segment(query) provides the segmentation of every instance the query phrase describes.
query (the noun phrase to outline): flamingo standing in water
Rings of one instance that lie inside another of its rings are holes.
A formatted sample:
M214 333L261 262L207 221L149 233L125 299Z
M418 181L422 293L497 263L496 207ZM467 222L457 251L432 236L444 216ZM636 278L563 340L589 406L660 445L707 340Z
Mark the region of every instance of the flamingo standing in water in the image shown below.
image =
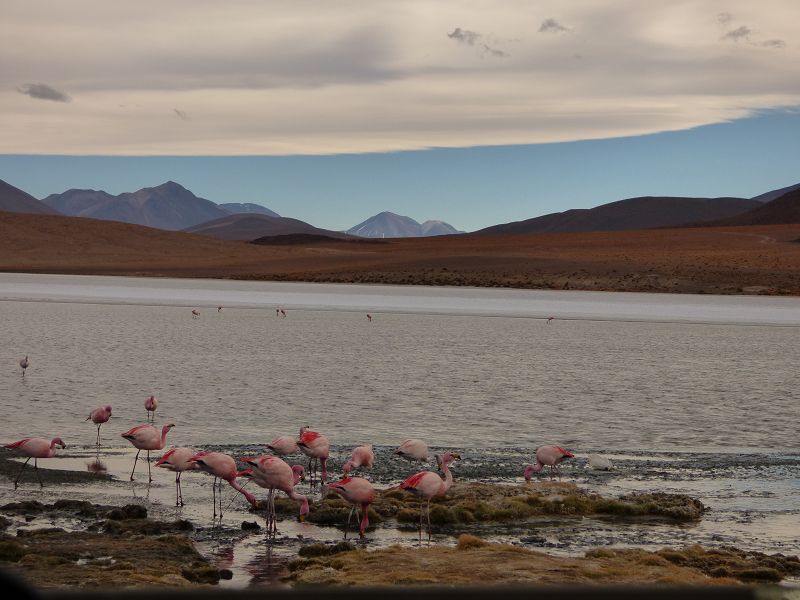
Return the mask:
M60 437L56 437L51 440L40 438L27 438L11 443L5 445L5 448L20 450L19 451L28 456L14 483L14 489L18 489L18 483L25 468L29 462L30 458L34 458L34 467L41 489L43 485L38 469L38 458L49 458L55 456L56 452L56 446L66 449L66 445Z
M216 509L217 505L216 492L217 481L219 480L219 515L221 519L223 512L222 505L222 482L223 480L240 493L244 495L248 502L253 506L257 506L257 501L255 497L236 482L238 472L234 458L226 454L217 452L198 452L189 459L196 464L198 469L214 476L214 480L212 484L213 498L213 518L216 518L217 514Z
M373 487L370 482L363 478L359 477L346 477L341 480L327 485L328 488L342 496L347 502L353 505L349 514L345 529L344 537L347 538L347 530L354 511L360 506L362 514L359 529L359 536L363 539L365 529L369 526L368 511L369 505L375 500L375 492Z
M130 481L134 481L134 474L139 455L142 449L147 451L147 459L149 482L152 482L150 462L150 450L162 450L166 444L166 438L168 431L176 425L168 424L163 426L160 431L155 426L147 424L137 426L120 435L129 441L132 445L138 449L130 477Z
M321 462L321 477L323 484L327 479L327 461L329 457L329 441L327 437L315 431L311 431L308 426L304 426L300 430L299 438L297 444L301 452L309 457L309 464L308 471L310 475L312 489L316 486L316 481L317 461Z
M413 462L413 461L428 462L429 460L429 453L427 444L422 439L406 439L399 447L394 450L394 454Z
M184 506L182 495L181 480L182 472L189 470L195 470L198 468L196 463L191 460L196 453L191 448L181 447L171 449L162 456L155 464L155 466L165 468L176 473L176 506Z
M274 493L276 489L285 492L290 499L297 501L300 505L300 511L298 519L302 522L309 511L308 501L306 496L297 492L294 488L301 479L303 474L303 467L299 465L291 467L284 461L276 456L266 455L256 458L245 458L241 460L252 467L240 472L239 476L254 480L261 487L269 490L267 505L268 516L267 525L268 537L274 537L277 532L277 517L274 502Z
M200 317L200 311L196 309L192 309L191 314L192 314L192 318L195 319Z
M345 477L347 477L352 469L358 469L364 467L369 468L373 467L374 459L373 445L369 444L370 445L362 445L353 449L350 460L347 461L343 466L343 472Z
M96 446L101 446L100 431L101 425L109 420L112 414L112 407L108 405L96 407L96 408L92 410L86 420L87 421L91 420L95 424L97 425L97 431Z
M573 454L561 447L556 445L547 445L537 448L535 455L536 465L528 465L523 473L526 481L531 481L531 474L540 472L545 466L549 466L551 470L551 474L556 473L561 474L557 467L560 463L569 458L574 458Z
M280 436L266 445L266 448L272 451L276 456L285 456L296 453L299 451L295 438L291 436Z
M423 513L427 513L428 535L428 542L431 538L430 507L432 497L443 496L452 485L453 479L449 466L452 461L461 458L457 453L447 452L440 457L437 456L437 461L445 475L444 481L437 473L430 471L425 471L414 474L399 485L399 489L404 489L427 500L427 507L425 511L420 507L419 536L420 545L422 540L422 527Z
M22 369L23 378L25 375L26 369L27 369L30 363L29 361L29 357L27 355L22 359L20 359L19 364Z
M155 417L154 414L159 404L159 400L154 396L152 395L145 399L144 403L145 409L146 407L148 421L154 421Z

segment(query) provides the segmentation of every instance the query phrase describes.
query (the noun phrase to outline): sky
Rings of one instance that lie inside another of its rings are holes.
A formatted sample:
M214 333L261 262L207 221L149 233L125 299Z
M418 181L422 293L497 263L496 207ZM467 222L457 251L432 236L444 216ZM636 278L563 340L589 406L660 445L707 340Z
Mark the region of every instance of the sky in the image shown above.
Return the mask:
M343 230L384 209L420 220L443 219L464 230L640 195L748 196L800 182L797 160L800 130L800 3L796 0L653 0L355 1L178 0L137 2L4 0L0 41L0 178L38 197L76 187L122 193L172 180L215 202L255 202L322 227Z

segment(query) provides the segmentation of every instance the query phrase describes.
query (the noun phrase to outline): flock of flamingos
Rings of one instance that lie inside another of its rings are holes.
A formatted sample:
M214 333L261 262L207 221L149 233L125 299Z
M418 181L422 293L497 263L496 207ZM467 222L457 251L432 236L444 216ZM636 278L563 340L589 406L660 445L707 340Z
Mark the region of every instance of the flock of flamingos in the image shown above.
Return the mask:
M324 485L328 478L327 464L331 444L326 436L304 425L297 436L281 436L265 446L272 453L258 457L244 457L239 460L248 467L239 471L236 459L226 453L197 451L184 447L173 447L158 459L154 465L176 472L176 506L183 506L181 476L184 471L203 471L215 477L212 486L213 517L222 516L222 481L226 482L245 497L252 506L259 507L259 501L236 480L242 478L250 480L268 491L266 504L268 538L277 534L277 521L274 500L276 490L282 491L291 499L299 503L299 520L303 520L309 511L308 498L294 489L305 476L305 468L300 465L291 466L282 458L300 452L308 457L308 469L312 491L316 488L318 463L321 467L321 479ZM363 538L368 524L368 508L375 498L375 491L371 483L363 477L349 475L353 471L372 467L374 460L373 445L362 445L353 449L350 459L343 465L343 478L325 486L328 490L339 495L352 506L345 529L345 536L354 511L360 512L359 534ZM461 456L449 451L434 457L443 476L428 470L415 473L395 487L412 493L428 501L420 510L419 535L422 540L423 518L427 515L427 530L429 542L431 537L430 508L432 498L445 495L454 480L449 465ZM130 478L132 482L141 450L147 451L148 481L152 481L150 452L164 450L168 433L176 425L167 424L158 429L155 425L155 412L160 403L154 395L144 401L148 422L134 427L122 434L137 450ZM34 467L39 483L43 486L37 463L38 459L55 457L57 447L66 448L60 436L50 440L43 438L25 438L4 446L28 456L14 483L15 490L30 459L34 458ZM548 466L556 473L562 461L575 456L557 444L538 447L535 453L535 463L525 467L524 478L529 481L533 474ZM431 458L427 444L421 439L408 439L394 450L394 454L409 461L427 463ZM101 447L100 427L111 418L112 406L107 405L94 408L86 419L97 426L96 447ZM595 468L610 468L610 463L602 457L592 456L589 464ZM19 363L24 375L31 362L26 355Z

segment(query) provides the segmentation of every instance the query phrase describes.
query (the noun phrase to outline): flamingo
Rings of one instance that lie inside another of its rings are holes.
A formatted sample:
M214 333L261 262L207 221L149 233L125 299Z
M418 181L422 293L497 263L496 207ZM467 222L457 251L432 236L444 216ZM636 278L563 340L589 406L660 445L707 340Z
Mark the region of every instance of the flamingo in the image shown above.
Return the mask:
M272 451L276 456L286 456L298 452L298 447L295 438L291 436L280 436L266 445L266 448Z
M406 439L399 447L394 450L394 454L411 461L429 462L429 453L427 444L422 439Z
M329 441L327 437L315 431L311 431L307 425L300 429L299 439L297 441L297 445L302 452L309 457L309 465L308 470L310 474L311 484L313 490L316 480L317 460L319 460L322 469L321 476L323 483L327 480L327 461L329 457Z
M97 433L96 446L101 446L100 431L101 425L109 420L112 414L112 408L109 404L104 406L96 407L90 413L86 420L87 421L91 420L95 424L97 425Z
M546 322L549 325L555 318L554 316L548 316Z
M154 423L155 418L154 414L159 404L159 400L154 396L152 395L145 399L144 403L145 409L146 407L148 421L152 420ZM151 418L151 412L152 414L152 419Z
M369 526L368 511L369 505L375 500L375 492L373 487L370 482L363 478L359 477L346 477L341 480L327 485L328 488L342 496L347 502L353 505L349 514L345 529L344 537L347 538L347 529L354 511L360 505L362 516L359 528L359 536L363 539L365 529Z
M369 322L371 322L373 318L371 314L367 313L367 315L366 315Z
M25 375L26 369L27 369L30 363L29 361L29 357L27 355L22 359L20 359L19 364L22 369L23 378Z
M430 507L432 497L443 496L451 486L453 482L452 474L449 468L449 463L456 459L460 459L460 455L450 452L446 452L440 457L436 457L439 464L445 475L444 481L437 473L430 471L417 472L399 485L399 489L404 489L423 498L427 498L427 512L428 535L428 542L431 538ZM420 545L422 540L422 527L423 511L420 507L419 536Z
M200 317L200 311L197 309L192 309L191 314L192 314L192 318L195 319Z
M217 309L218 313L221 313L223 308L222 306L218 306Z
M216 508L217 504L216 495L216 490L217 480L220 480L219 485L219 515L222 519L222 480L226 481L233 488L245 496L245 497L252 506L257 506L257 502L256 498L235 481L238 474L235 459L227 454L216 452L199 452L190 457L190 461L196 463L198 469L214 476L214 480L212 484L213 498L213 518L217 517Z
M56 452L56 446L66 449L66 445L60 437L56 437L51 440L40 438L27 438L11 443L5 445L5 448L20 450L19 451L28 456L14 483L14 489L18 489L18 483L25 468L29 462L30 458L34 458L34 467L41 489L43 485L38 469L38 458L49 458L55 456Z
M537 448L535 455L536 465L528 465L524 472L524 476L527 482L531 480L531 474L540 472L547 464L551 469L551 474L554 472L560 473L558 466L561 462L569 458L574 458L573 454L561 447L556 445L547 445Z
M134 475L136 466L140 452L144 449L147 453L147 458L149 482L152 482L152 478L150 464L150 450L161 450L165 447L167 432L176 425L172 424L163 425L160 432L154 425L147 424L137 426L120 435L129 441L132 445L138 449L130 477L130 481L134 481Z
M274 493L276 489L285 492L290 499L297 501L300 505L299 521L303 521L309 510L308 500L306 496L295 491L294 487L300 480L302 476L302 466L291 467L284 461L276 456L266 455L256 458L243 458L242 461L251 467L239 473L239 475L253 480L261 487L269 490L267 505L268 513L267 528L268 536L273 537L277 534L277 517L274 504Z
M352 469L357 469L363 467L372 468L374 461L374 454L372 444L358 446L353 449L350 460L347 461L343 466L343 472L345 477L347 477Z
M183 506L184 504L182 496L181 479L182 472L189 470L197 470L197 464L190 459L196 454L192 449L184 447L177 447L171 449L162 456L155 464L155 466L165 468L176 473L176 506Z

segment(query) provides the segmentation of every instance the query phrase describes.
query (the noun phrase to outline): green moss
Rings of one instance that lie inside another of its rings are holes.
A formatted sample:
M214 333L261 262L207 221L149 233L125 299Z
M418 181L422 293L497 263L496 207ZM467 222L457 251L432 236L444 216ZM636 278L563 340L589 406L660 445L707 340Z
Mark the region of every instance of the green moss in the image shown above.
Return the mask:
M17 542L12 540L2 540L0 543L0 561L7 562L16 562L20 560L25 553L25 548Z

